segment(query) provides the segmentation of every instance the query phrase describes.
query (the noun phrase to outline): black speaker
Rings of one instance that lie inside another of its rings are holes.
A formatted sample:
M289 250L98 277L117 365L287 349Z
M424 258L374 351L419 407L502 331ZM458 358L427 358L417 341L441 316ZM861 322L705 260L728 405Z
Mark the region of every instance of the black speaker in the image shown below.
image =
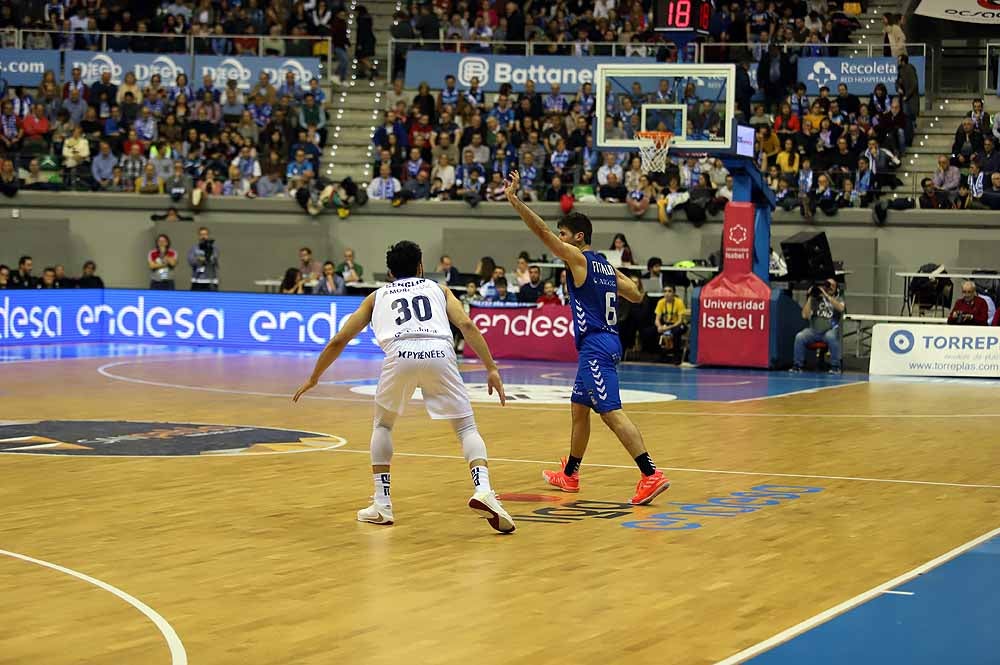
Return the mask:
M815 281L835 277L835 269L828 241L824 232L807 232L799 233L781 242L782 253L787 264L788 274L787 278L789 282L808 281Z

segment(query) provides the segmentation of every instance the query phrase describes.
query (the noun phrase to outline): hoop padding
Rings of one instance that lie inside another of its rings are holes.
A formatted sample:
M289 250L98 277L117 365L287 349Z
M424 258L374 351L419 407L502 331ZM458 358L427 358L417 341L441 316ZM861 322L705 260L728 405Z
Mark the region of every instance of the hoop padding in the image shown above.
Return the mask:
M652 131L642 131L636 133L641 160L641 169L643 173L660 172L665 171L669 153L670 144L674 134L670 132Z

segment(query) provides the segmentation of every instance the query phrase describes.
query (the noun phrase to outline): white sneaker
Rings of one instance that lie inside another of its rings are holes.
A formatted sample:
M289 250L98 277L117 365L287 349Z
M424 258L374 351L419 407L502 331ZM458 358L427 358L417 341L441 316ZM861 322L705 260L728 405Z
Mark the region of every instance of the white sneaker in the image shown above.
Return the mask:
M387 506L372 503L370 506L357 512L357 520L360 522L366 522L376 524L384 524L388 525L393 524L394 518L391 505Z
M494 492L481 491L474 494L467 503L471 509L486 518L491 527L502 533L512 533L515 529L515 524L512 518L501 505Z

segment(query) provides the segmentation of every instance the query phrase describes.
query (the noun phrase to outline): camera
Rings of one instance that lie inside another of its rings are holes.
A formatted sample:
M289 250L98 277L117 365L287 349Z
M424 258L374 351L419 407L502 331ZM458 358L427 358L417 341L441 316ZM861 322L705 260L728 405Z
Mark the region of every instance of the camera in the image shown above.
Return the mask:
M814 284L810 289L808 293L809 297L813 298L817 298L821 297L821 288L822 284Z
M206 239L199 242L199 247L204 254L206 261L211 261L212 257L214 253L214 239Z

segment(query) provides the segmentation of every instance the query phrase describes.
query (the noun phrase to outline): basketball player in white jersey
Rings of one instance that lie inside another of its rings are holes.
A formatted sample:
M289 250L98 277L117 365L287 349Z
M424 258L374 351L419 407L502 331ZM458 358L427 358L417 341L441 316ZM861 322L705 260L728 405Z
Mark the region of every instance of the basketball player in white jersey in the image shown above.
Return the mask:
M506 534L515 530L515 522L502 506L491 488L485 444L477 428L468 394L458 370L450 324L455 325L486 367L489 394L497 392L501 405L505 405L505 393L500 375L484 338L465 312L463 306L448 288L423 278L422 252L417 244L403 240L387 250L387 266L394 281L368 296L321 353L309 380L300 387L292 399L297 402L304 393L316 386L323 373L338 357L350 341L371 323L376 340L385 353L375 399L375 416L370 448L374 483L373 504L357 513L358 521L392 525L394 518L390 495L390 465L393 452L392 429L417 387L421 388L426 409L432 419L446 419L450 421L459 439L471 472L474 492L468 503L470 508L485 517L493 528Z

